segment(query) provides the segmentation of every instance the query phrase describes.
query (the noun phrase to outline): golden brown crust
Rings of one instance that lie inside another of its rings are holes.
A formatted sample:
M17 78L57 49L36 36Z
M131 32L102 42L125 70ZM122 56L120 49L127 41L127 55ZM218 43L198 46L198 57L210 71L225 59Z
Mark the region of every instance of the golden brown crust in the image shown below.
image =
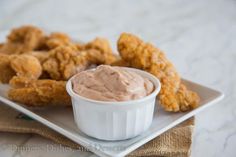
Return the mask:
M35 80L27 78L28 77L19 76L15 76L9 81L9 85L13 88L21 88L28 87L32 86L32 85L35 81Z
M43 36L43 32L39 29L33 26L21 26L23 27L16 28L11 31L7 38L7 42L2 45L4 46L1 46L0 51L1 53L12 54L18 54L27 53L35 49L40 45L40 41L42 40Z
M48 51L32 51L28 54L31 55L37 58L42 65L49 57L49 55Z
M49 52L49 56L47 60L43 63L43 70L47 72L53 80L67 80L73 75L78 72L83 70L87 67L88 61L87 57L85 52L81 51L82 52L77 51L77 49L73 47L69 46L62 46L58 47Z
M11 78L16 75L16 72L12 69L10 65L10 60L11 62L9 55L1 54L0 55L0 74L1 72L0 77L0 82L3 83L8 83Z
M71 40L69 36L63 33L58 32L55 32L51 33L48 40L47 39L46 45L51 49L55 48L62 45L69 45L71 42Z
M162 84L162 88L159 96L160 102L166 111L171 111L175 112L180 111L186 111L193 108L197 107L199 102L199 98L197 94L189 90L181 83L181 79L179 75L174 67L170 61L168 61L164 54L160 49L156 48L150 43L145 43L137 37L131 34L123 33L120 37L118 41L118 49L121 56L124 60L130 63L130 66L141 69L145 70L153 74L159 78Z
M10 85L15 88L9 90L8 95L8 97L14 101L33 107L40 106L70 106L71 104L70 96L67 94L66 89L65 87L66 83L65 81L45 80L33 80L23 77L15 77L10 81Z
M117 57L113 52L108 40L103 38L95 38L94 40L90 42L85 45L85 50L87 50L88 54L88 58L91 63L96 64L110 64L116 61Z
M110 65L115 66L127 67L131 67L129 62L128 62L121 58L117 58L116 61L115 61Z
M47 72L50 76L52 79L59 80L68 80L72 75L85 69L89 66L93 64L110 64L115 61L117 57L116 56L112 54L112 51L108 41L106 39L100 38L96 38L96 39L83 46L84 47L79 50L76 46L72 44L59 46L49 52L49 56L45 61L43 64L43 70Z
M39 61L36 57L30 55L24 54L20 55L11 55L11 60L10 64L13 70L15 71L17 76L23 76L32 79L38 79L42 73L42 69L41 65Z
M76 48L76 44L74 44L71 40L69 36L64 33L58 32L54 32L47 36L43 36L45 37L41 40L40 45L37 50L44 51L48 51L60 46L65 46L74 45Z
M33 79L38 79L42 73L42 68L40 63L37 58L34 57L30 55L25 54L19 55L10 55L0 54L0 71L1 73L0 78L0 82L4 83L8 83L11 78L16 75L18 76L22 76L27 77Z
M4 45L4 43L0 43L0 50Z

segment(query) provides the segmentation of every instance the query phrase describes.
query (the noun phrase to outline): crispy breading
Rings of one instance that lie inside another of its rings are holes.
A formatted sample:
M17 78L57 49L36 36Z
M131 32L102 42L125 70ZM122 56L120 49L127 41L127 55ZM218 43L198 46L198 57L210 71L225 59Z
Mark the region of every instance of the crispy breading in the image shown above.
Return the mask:
M85 45L85 51L86 49L88 53L88 57L89 61L93 63L94 64L110 64L116 61L117 57L113 52L108 40L104 38L95 38L94 40L90 42Z
M28 54L31 55L37 58L40 62L42 64L48 59L50 54L49 55L48 51L32 51Z
M4 45L4 43L0 43L0 50Z
M18 55L10 55L0 54L0 71L1 73L0 78L0 82L4 83L8 83L11 78L16 75L18 76L22 76L27 77L33 79L38 79L40 76L42 72L42 68L40 63L36 57L26 54Z
M76 48L69 46L60 46L56 48L49 52L49 57L43 64L43 70L47 72L53 80L67 80L74 74L83 70L87 67L88 63L86 52L82 51L79 52Z
M41 65L39 61L36 57L30 55L24 54L20 55L14 55L10 56L11 60L10 64L13 70L15 71L17 76L23 76L32 79L38 79L42 73L42 69Z
M14 77L10 82L10 84L13 88L9 90L8 95L8 97L12 100L26 105L31 107L46 106L69 106L71 105L71 101L70 97L67 93L65 88L66 82L65 81L45 80L34 80L23 77Z
M43 64L43 70L47 72L50 76L52 79L59 80L67 80L73 75L80 71L84 70L91 65L95 64L99 65L100 64L110 64L114 62L117 58L117 56L112 53L112 50L107 40L102 38L96 38L96 39L86 44L85 44L79 48L74 44L62 45L57 47L49 52L49 56L45 61Z
M44 36L44 37L41 41L40 45L37 50L44 51L48 51L60 46L64 46L75 45L76 48L76 44L74 44L68 35L64 33L58 32L54 32L47 36Z
M51 33L47 41L46 40L46 45L51 49L55 48L62 45L69 45L71 42L71 40L69 36L63 33L58 32L55 32Z
M43 33L40 29L33 26L21 26L23 27L16 28L11 31L7 38L7 42L2 45L0 49L1 54L2 53L9 54L18 54L27 53L35 49L39 46L41 41L43 37Z
M9 55L1 54L0 55L0 82L3 83L8 83L11 78L16 75L16 72L11 68L10 63L10 59Z
M119 66L126 67L130 67L130 63L121 58L118 57L116 60L117 61L115 61L110 65L115 66Z
M88 60L91 64L95 64L97 65L104 64L111 65L113 63L119 58L118 55L112 54L107 54L101 53L103 52L95 49L89 49L84 51L88 52L87 53L87 56Z
M166 111L171 111L175 112L180 111L186 111L197 107L199 103L199 97L196 93L189 90L181 83L181 79L179 75L173 65L166 57L163 52L159 49L154 47L152 44L143 42L142 40L135 36L127 33L123 33L120 37L118 41L118 49L121 56L125 61L129 63L131 67L142 69L151 73L159 78L161 82L162 86L161 93L160 91L159 98L160 103Z
M30 79L26 77L22 76L13 76L11 80L9 81L9 85L13 88L19 88L30 87L34 84L32 83L37 83L32 79Z

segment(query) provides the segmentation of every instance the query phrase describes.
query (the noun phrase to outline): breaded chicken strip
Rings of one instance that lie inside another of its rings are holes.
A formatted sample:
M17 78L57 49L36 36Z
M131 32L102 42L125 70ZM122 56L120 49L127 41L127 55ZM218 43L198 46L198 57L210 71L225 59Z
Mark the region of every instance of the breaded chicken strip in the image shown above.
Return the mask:
M7 38L7 42L3 44L0 48L0 53L11 54L18 54L27 53L35 49L40 45L41 41L43 38L43 32L39 29L33 26L21 26L23 27L16 28L11 31Z
M111 65L113 66L117 66L130 67L130 63L129 62L124 60L124 59L118 57Z
M107 40L102 38L96 38L96 39L89 43L84 45L80 50L76 46L72 44L59 46L49 52L49 56L45 61L43 64L43 70L47 72L53 80L67 80L72 76L77 73L87 68L91 65L95 64L99 65L100 64L110 64L115 61L117 57L112 53L112 50Z
M49 57L49 55L48 51L33 51L28 54L31 55L38 59L41 64L43 64Z
M85 51L86 49L88 53L88 57L89 61L93 63L94 64L110 64L116 61L117 57L113 52L108 40L103 38L95 38L94 40L90 42L85 45Z
M118 49L121 56L125 61L129 63L131 67L142 69L151 73L159 78L161 82L162 86L161 91L159 95L159 99L160 103L166 111L178 112L176 111L186 111L197 107L199 103L199 97L196 93L189 90L181 83L181 79L179 75L173 65L166 57L163 52L159 49L154 47L152 44L143 42L142 40L135 36L127 33L122 33L118 41Z
M0 55L0 82L3 83L8 83L11 78L16 75L16 73L12 68L10 64L11 59L10 59L9 55L1 54Z
M71 46L60 46L56 48L49 52L49 56L43 64L43 70L47 72L53 80L67 80L73 75L83 70L87 67L88 63L86 52L82 51L79 52L77 49Z
M42 73L42 69L41 65L39 61L36 57L30 55L24 54L20 55L14 55L10 56L11 60L10 64L13 70L15 71L17 76L23 76L32 79L38 79Z
M33 56L27 54L17 55L10 55L0 54L0 70L1 74L0 77L0 81L3 83L8 83L11 78L16 75L19 76L23 76L32 79L38 79L42 73L42 68L40 63L38 59Z
M8 97L12 100L26 105L31 107L46 106L69 106L71 105L71 101L70 97L67 93L65 88L66 82L65 81L45 80L34 80L23 77L15 77L10 81L10 85L14 88L10 89L8 93Z
M64 33L58 32L54 32L47 36L43 36L45 37L43 38L39 47L37 50L41 50L46 51L53 49L60 46L68 46L74 44L70 38L69 36Z
M71 40L69 36L63 33L58 32L54 32L50 34L50 37L49 35L47 42L46 40L46 45L51 49L55 48L62 45L69 45L71 42Z

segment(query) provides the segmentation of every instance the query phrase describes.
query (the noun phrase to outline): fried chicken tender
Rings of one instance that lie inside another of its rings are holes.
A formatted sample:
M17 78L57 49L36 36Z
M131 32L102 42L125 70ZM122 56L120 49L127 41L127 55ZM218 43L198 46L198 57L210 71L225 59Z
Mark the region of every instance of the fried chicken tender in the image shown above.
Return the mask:
M10 55L0 54L0 70L1 74L0 77L0 81L3 83L8 83L11 78L16 75L19 76L23 76L32 79L38 79L42 73L42 68L40 63L36 57L26 54L18 55Z
M12 68L16 73L17 76L23 76L31 79L35 79L39 78L42 73L42 69L41 65L39 61L36 57L30 55L24 54L20 55L16 55L10 56L12 59L10 64Z
M65 81L45 80L34 80L24 77L12 77L14 78L10 81L10 85L14 88L10 89L8 93L8 97L12 100L26 105L31 107L48 106L71 106L71 100L69 95L67 94L65 86L66 86L66 82Z
M117 66L130 67L130 63L121 58L117 58L116 61L115 61L110 65L114 66Z
M86 49L88 53L88 57L89 61L93 63L94 64L110 64L116 61L117 57L113 52L108 40L103 38L96 38L96 39L90 42L85 45L85 51Z
M21 26L23 27L16 28L11 31L7 38L7 42L3 44L0 48L0 53L11 54L18 54L27 53L35 49L39 46L41 41L43 37L43 32L39 29L33 26Z
M199 103L199 97L196 93L191 91L186 88L186 86L181 83L181 78L172 64L166 57L163 52L159 49L154 47L152 44L143 42L142 40L135 36L127 33L122 33L118 41L118 49L121 56L123 60L129 63L131 67L138 68L147 71L151 73L160 79L162 86L162 88L159 95L159 99L160 103L166 111L178 112L179 111L186 111L197 107Z
M47 36L43 36L45 37L43 38L39 47L38 50L43 50L43 51L47 50L45 51L51 50L57 47L62 46L75 45L71 40L69 36L64 33L58 32L54 32Z
M0 48L1 48L5 45L3 43L0 43Z
M52 49L62 45L69 45L71 42L71 40L69 36L63 33L57 32L53 32L55 33L51 33L51 36L50 34L49 38L46 43L49 48Z
M41 64L42 64L48 59L50 54L49 55L48 51L33 51L28 54L31 55L38 59Z
M75 47L69 46L62 46L58 47L49 52L49 56L47 60L43 63L43 70L47 72L53 80L67 80L73 75L83 70L87 67L88 63L87 55L85 51L81 51L79 52Z
M11 67L10 62L11 60L9 56L10 55L0 54L0 82L3 83L8 83L11 78L15 75L16 75L16 73Z
M99 65L100 64L110 64L115 61L117 57L112 53L112 50L107 40L102 38L96 38L96 39L89 43L84 45L82 49L77 49L79 48L72 44L66 45L62 45L57 47L49 52L49 56L43 64L43 70L47 72L50 76L52 79L59 80L67 80L72 76L77 73L83 70L84 70L91 65L95 64Z

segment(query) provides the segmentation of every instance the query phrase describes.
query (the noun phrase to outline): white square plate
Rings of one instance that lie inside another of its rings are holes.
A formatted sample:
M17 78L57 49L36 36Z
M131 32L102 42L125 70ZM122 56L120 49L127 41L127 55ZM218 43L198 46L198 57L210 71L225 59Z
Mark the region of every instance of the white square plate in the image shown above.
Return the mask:
M72 108L59 108L35 109L29 108L21 104L13 102L7 98L7 91L10 87L7 85L0 85L0 101L13 108L44 124L45 125L62 134L75 142L80 144L87 148L91 151L101 156L115 156L117 157L124 156L166 131L187 119L195 115L199 112L203 110L217 102L221 100L225 96L220 92L212 89L192 82L191 81L183 80L184 84L186 84L188 88L193 90L197 92L201 99L199 107L191 111L182 113L170 113L163 111L158 105L155 110L154 117L151 127L146 132L141 135L134 138L122 141L117 141L111 142L99 140L92 138L82 133L76 126L74 122Z

